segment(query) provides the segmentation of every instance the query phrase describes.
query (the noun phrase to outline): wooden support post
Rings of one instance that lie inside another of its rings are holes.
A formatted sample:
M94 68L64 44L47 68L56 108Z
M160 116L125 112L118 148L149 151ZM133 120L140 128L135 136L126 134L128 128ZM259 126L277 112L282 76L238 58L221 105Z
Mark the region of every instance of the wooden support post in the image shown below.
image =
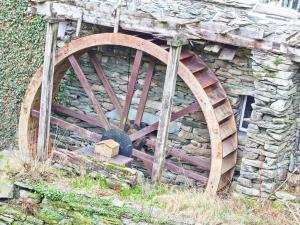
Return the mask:
M166 150L166 146L168 138L168 134L169 126L171 118L171 108L175 89L179 63L182 45L184 45L186 41L182 36L178 35L173 38L173 39L168 41L168 44L170 47L168 62L163 92L162 105L160 113L158 129L157 140L155 148L155 152L153 165L152 170L152 180L155 182L159 182L161 178L163 168L165 161Z
M48 156L48 152L49 146L48 142L50 135L50 120L51 112L52 96L53 86L54 66L55 54L57 37L58 29L58 20L53 19L49 19L47 25L46 41L45 45L44 62L42 82L41 92L39 125L38 136L37 152L37 156L39 161L43 161L47 160Z
M122 0L119 0L114 11L115 13L115 18L114 29L114 33L118 33L119 29L120 20L121 8L122 4Z

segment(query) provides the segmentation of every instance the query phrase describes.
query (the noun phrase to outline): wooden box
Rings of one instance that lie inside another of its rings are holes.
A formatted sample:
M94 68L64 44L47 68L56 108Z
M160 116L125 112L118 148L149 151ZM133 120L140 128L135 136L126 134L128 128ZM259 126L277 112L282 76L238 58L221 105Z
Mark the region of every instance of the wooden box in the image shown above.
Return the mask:
M105 140L100 142L96 144L95 145L95 152L97 155L105 157L110 158L117 156L119 153L119 144L113 140L111 139L107 140Z

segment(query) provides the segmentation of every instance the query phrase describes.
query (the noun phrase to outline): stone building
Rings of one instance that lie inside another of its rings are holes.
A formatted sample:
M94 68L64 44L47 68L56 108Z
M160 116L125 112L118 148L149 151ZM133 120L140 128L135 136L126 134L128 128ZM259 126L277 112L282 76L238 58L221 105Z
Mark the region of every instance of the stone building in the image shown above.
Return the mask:
M282 181L286 179L288 173L293 172L300 162L299 139L299 73L300 51L299 47L300 29L299 13L297 11L298 1L286 8L249 1L235 0L215 0L191 1L172 0L166 1L134 0L120 1L120 19L113 13L118 7L117 1L110 0L62 1L31 1L30 12L49 16L50 3L56 15L68 21L60 23L58 48L75 38L75 33L80 30L80 36L103 32L111 32L117 21L121 31L147 33L166 39L182 32L190 41L189 48L200 56L217 75L230 99L237 123L238 134L238 160L235 173L237 181L236 190L248 195L268 197ZM209 134L200 112L172 123L169 138L170 144L190 154L195 154L192 149L196 146L206 149L210 148ZM128 72L134 56L131 51L118 46L97 49L102 56L101 60L118 96L123 101L122 97L127 90ZM70 107L92 114L92 108L87 104L88 99L81 89L79 83L70 72L65 79L61 92L67 95L68 99L56 97ZM165 67L161 65L156 68L154 76L154 84L150 91L143 122L150 124L158 120L162 91L162 86ZM180 79L177 83L173 107L178 108L192 104L194 100L192 95ZM72 133L68 135L56 135L62 132L58 130L54 133L58 146L67 146L72 149L84 145L86 141ZM102 87L97 82L95 72L83 56L80 63L98 97L102 99L109 98L102 92ZM103 101L101 106L109 112L108 117L113 120L119 120L110 102ZM140 90L143 85L143 81L149 61L144 59L138 82ZM177 183L184 182L184 177L169 173L164 177L167 181ZM65 119L92 129L88 124L70 118ZM137 89L132 102L137 106L137 99L142 93ZM134 118L137 109L133 107L128 116Z

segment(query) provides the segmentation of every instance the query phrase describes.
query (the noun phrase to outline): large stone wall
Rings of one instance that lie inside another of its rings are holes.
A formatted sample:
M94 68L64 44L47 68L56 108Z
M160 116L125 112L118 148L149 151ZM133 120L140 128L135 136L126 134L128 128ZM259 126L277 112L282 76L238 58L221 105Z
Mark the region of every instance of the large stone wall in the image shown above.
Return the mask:
M287 57L280 55L272 54L259 51L253 51L252 62L253 73L256 77L255 83L255 102L253 105L253 109L247 134L248 138L241 166L240 176L238 180L239 184L237 190L247 195L267 197L274 192L279 183L285 180L288 172L291 156L294 152L296 148L296 119L298 111L298 106L294 104L297 91L297 85L299 77L298 71L299 67L295 64Z

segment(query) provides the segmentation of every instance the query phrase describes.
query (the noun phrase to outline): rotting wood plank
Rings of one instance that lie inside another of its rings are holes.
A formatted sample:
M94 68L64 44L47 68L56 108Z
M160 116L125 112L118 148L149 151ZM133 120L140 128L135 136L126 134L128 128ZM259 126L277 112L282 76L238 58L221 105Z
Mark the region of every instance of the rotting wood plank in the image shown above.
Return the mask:
M123 129L124 129L126 123L130 108L132 100L134 93L135 87L137 80L140 67L142 62L143 52L139 50L137 50L134 61L132 70L129 81L128 88L125 100L125 104L121 115L120 124L120 128Z
M113 182L117 186L121 186L125 182L133 188L137 183L137 174L135 170L121 166L114 166L114 162L107 162L99 160L94 160L86 156L81 155L74 151L70 151L65 149L57 148L54 152L54 160L59 160L60 163L64 164L68 164L75 165L77 169L78 167L82 167L86 168L88 172L97 171L101 176L101 177Z
M168 45L171 47L169 52L167 68L163 90L162 103L159 119L157 139L156 141L155 152L152 170L152 180L155 182L159 182L161 179L163 168L165 162L166 150L168 135L169 126L171 118L171 110L176 84L179 63L180 61L180 57L182 46L184 43L183 37L179 36L175 36L172 40L168 41Z
M107 119L105 114L97 100L96 97L93 92L92 89L89 84L88 81L80 67L74 55L72 55L68 58L70 63L82 86L86 92L99 118L105 129L106 130L110 129L112 127Z
M53 85L55 57L56 44L58 29L58 25L59 27L58 21L48 21L47 26L46 40L45 44L44 63L42 81L41 90L40 107L41 115L39 118L38 139L37 148L37 157L39 161L46 161L48 158L48 150L50 146L48 142L50 135L50 123L51 109L53 89Z

